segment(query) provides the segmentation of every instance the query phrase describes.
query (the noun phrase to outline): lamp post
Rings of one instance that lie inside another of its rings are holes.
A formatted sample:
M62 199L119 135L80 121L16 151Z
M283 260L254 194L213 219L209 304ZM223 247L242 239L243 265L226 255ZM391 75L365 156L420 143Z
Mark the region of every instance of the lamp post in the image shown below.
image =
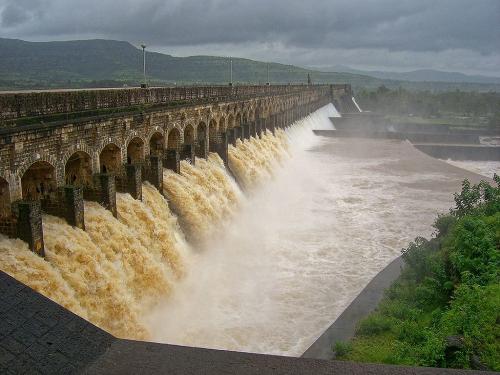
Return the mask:
M146 71L146 46L145 44L141 44L141 46L143 50L143 74L144 82L141 84L141 88L147 88Z
M232 86L233 86L233 61L231 57L230 58L230 81L229 85Z
M267 83L266 83L269 87L270 83L270 72L269 61L267 64Z

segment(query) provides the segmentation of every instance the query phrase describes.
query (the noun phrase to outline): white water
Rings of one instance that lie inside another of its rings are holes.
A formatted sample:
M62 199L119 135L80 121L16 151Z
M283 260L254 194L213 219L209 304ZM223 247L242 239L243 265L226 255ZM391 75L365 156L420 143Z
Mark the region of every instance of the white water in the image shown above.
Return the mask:
M355 98L356 97L352 97L352 100L359 111L359 112L363 112L359 105L358 104Z
M413 163L413 156L407 155L408 143L374 140L351 140L314 137L310 129L332 127L327 118L337 115L332 105L319 111L288 132L291 142L291 159L275 172L274 178L256 191L226 228L223 234L194 256L186 279L176 285L170 298L147 318L147 324L154 333L153 339L161 342L244 351L300 356L308 347L340 314L370 280L392 260L398 256L401 248L418 235L428 235L432 233L431 225L437 213L449 210L452 200L452 193L459 184L459 177L450 188L449 177L439 172L412 169L405 171L405 163Z

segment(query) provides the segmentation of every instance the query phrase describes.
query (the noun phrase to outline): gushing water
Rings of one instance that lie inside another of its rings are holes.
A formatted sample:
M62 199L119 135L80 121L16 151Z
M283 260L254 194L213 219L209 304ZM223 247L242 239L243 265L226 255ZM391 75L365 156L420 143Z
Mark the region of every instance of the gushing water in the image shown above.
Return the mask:
M180 175L165 169L163 182L165 194L169 201L171 207L177 214L186 236L194 243L198 243L208 236L214 236L222 223L230 219L238 209L243 196L235 181L227 174L222 160L215 154L210 154L207 160L197 159L194 166L185 161L181 161L181 171Z
M146 324L154 329L154 341L233 350L290 355L300 355L334 320L371 279L399 254L401 248L418 235L429 235L432 231L431 225L437 213L447 211L451 205L453 192L459 188L462 175L443 170L441 163L421 155L405 142L377 140L351 140L314 137L311 128L333 128L328 118L336 115L334 108L329 106L306 118L286 133L291 159L273 170L272 178L252 191L252 197L243 203L236 216L227 224L221 237L204 244L203 251L193 256L188 276L175 287L171 296L147 317Z
M23 241L1 238L0 243L0 268L48 297L117 336L144 340L150 337L150 333L140 320L141 316L169 293L172 283L184 274L183 258L187 257L188 247L174 217L170 213L166 202L159 192L150 185L146 183L143 187L144 202L132 199L130 195L117 194L118 220L98 204L93 202L85 202L85 213L86 231L71 227L61 219L47 215L43 217L46 252L46 260L42 259L29 252Z
M271 178L277 166L283 163L284 158L288 155L287 150L288 143L284 130L277 129L274 136L271 132L266 132L258 139L252 137L247 141L243 142L237 139L236 147L230 146L228 151L229 155L229 167L245 190L250 191L254 189L260 184Z

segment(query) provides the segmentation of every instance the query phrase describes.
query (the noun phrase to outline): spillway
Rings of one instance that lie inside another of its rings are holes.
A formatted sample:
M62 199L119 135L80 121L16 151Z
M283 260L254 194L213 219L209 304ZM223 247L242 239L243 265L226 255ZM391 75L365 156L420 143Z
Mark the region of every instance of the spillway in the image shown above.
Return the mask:
M433 230L431 226L438 212L447 212L452 204L454 191L458 190L462 179L478 177L421 154L405 141L320 138L312 135L311 128L333 128L328 118L337 116L332 106L324 108L287 131L289 159L273 171L267 182L254 189L237 214L226 226L222 236L208 243L192 260L189 274L176 287L169 299L152 311L145 322L155 332L153 339L160 342L225 349L296 356L301 355L347 306L370 280L400 253L401 249L417 236L430 235Z
M284 131L267 132L259 139L253 138L229 147L229 174L220 157L211 153L207 160L197 159L194 166L183 160L180 175L164 169L162 193L146 182L143 186L143 201L137 201L127 194L117 194L118 219L95 202L85 202L86 231L73 228L60 219L47 215L43 217L47 257L43 259L31 253L22 241L0 237L0 268L50 298L115 335L126 338L245 351L299 356L345 308L371 279L392 260L415 237L432 233L431 225L437 213L447 211L463 177L478 179L476 175L426 156L404 141L321 138L313 135L312 129L333 129L329 117L340 116L330 104Z

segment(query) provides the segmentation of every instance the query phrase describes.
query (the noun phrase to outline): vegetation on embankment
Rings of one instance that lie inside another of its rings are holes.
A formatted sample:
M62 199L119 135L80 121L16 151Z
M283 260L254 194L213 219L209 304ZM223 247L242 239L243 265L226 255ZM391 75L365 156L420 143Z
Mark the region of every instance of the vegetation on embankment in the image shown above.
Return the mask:
M486 127L500 129L500 92L487 92L483 93L460 91L459 90L442 92L418 91L411 91L400 88L391 90L384 85L375 90L360 90L356 92L356 97L361 109L386 114L391 121L401 123L408 122L426 124L443 124L461 127Z
M334 343L337 359L354 361L421 366L483 369L500 370L500 176L494 175L496 187L484 182L472 186L468 181L464 181L461 193L455 195L456 207L447 215L439 216L434 225L436 232L432 239L417 238L402 254L406 264L400 277L386 292L385 296L375 311L359 323L355 337L350 343Z

